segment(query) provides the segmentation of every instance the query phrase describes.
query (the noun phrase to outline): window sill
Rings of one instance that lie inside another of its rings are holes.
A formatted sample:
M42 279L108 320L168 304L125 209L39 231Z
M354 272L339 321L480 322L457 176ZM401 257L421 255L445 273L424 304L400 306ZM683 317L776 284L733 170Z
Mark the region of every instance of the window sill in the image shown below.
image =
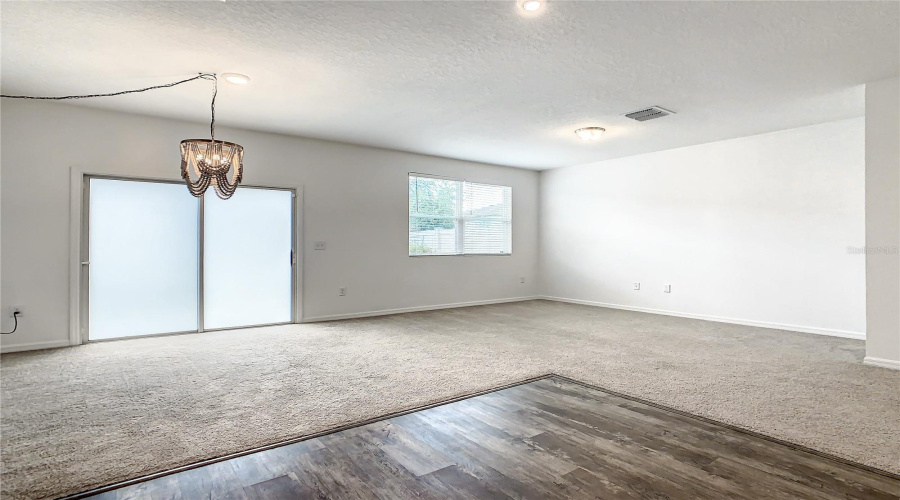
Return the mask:
M467 254L410 254L407 256L416 258L421 257L468 257L487 256L508 257L512 255L511 253L471 253Z

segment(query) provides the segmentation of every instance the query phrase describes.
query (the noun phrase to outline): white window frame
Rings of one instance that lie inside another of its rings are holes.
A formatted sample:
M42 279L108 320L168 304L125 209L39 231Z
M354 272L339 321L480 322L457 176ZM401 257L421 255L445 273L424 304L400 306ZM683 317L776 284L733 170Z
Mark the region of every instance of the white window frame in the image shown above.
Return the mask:
M507 185L492 183L475 181L459 178L415 172L409 172L407 176L407 197L410 177L415 177L437 179L454 181L462 183L460 195L457 199L457 212L458 216L454 217L457 225L457 248L462 249L460 253L408 254L408 256L416 258L421 257L455 257L478 256L489 256L508 257L512 255L513 249L513 187ZM502 253L465 253L465 224L467 219L482 219L485 217L467 217L463 212L465 183L476 184L506 188L510 189L510 220L509 251ZM407 206L410 204L407 198Z

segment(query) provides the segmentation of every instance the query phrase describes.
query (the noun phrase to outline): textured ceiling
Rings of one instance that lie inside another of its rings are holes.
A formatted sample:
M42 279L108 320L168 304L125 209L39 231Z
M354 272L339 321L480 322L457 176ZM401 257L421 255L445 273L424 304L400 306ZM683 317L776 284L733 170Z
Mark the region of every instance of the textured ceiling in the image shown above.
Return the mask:
M607 159L861 115L864 108L862 83L900 74L900 2L567 2L550 0L540 15L526 15L513 1L461 2L2 2L2 92L53 95L112 91L174 81L199 72L240 72L253 77L249 87L221 84L217 121L232 126L530 168L542 169ZM209 83L193 82L179 87L131 96L80 101L76 104L197 121L207 120ZM677 111L676 115L640 124L621 115L652 104ZM580 142L572 130L591 125L606 127L607 132L599 142Z

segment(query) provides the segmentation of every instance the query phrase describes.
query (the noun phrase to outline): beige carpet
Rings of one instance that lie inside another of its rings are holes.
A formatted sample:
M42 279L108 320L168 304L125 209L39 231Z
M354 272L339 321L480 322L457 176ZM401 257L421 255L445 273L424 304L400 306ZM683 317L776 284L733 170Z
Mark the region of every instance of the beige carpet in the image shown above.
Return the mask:
M551 372L559 374L733 424L895 472L900 472L900 372L861 365L865 345L860 341L542 301L537 301L344 321L101 343L72 348L4 355L0 361L2 393L2 495L3 499L55 497L164 469Z

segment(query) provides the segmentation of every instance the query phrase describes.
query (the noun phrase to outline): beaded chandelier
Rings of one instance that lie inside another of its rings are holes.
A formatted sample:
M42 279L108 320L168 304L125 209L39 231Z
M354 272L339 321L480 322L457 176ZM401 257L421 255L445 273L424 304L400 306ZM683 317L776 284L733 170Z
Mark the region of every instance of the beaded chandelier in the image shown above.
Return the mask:
M203 75L214 82L213 94L211 108L210 140L200 139L187 139L180 142L181 157L181 176L186 183L191 194L196 197L202 197L211 185L220 199L228 199L233 195L242 179L243 167L243 147L234 143L215 140L215 102L217 91L217 80L215 75Z
M215 140L213 136L210 140L198 139L189 139L181 141L180 147L182 159L181 166L181 174L186 183L191 194L197 197L202 197L211 184L219 198L228 199L233 195L242 179L242 165L243 150L242 146L229 142Z

